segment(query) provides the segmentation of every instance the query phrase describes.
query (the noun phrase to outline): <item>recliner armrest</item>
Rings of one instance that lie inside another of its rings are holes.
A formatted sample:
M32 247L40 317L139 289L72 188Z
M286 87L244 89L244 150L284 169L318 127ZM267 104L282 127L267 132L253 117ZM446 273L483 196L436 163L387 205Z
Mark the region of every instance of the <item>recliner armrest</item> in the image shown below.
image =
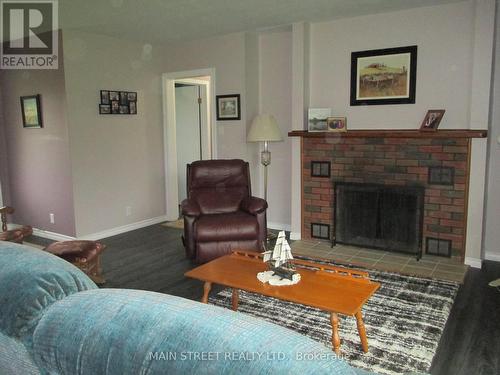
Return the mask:
M196 217L200 216L201 212L200 208L197 202L191 199L186 199L182 201L181 206L181 211L183 215L188 216L192 216Z
M240 205L240 209L253 215L256 215L263 212L267 209L268 205L266 201L263 199L256 197L248 197L244 199L243 199Z

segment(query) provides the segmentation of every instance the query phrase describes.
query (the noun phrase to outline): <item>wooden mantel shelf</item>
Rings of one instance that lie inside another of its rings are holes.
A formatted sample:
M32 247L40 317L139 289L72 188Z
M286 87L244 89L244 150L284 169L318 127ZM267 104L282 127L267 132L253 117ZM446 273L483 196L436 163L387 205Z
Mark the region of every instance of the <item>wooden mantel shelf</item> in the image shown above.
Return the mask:
M350 130L346 132L319 132L297 131L292 131L288 133L288 137L310 137L314 138L329 137L363 138L487 138L487 130L473 130L463 129L444 130L430 131L408 130L396 129L394 130Z

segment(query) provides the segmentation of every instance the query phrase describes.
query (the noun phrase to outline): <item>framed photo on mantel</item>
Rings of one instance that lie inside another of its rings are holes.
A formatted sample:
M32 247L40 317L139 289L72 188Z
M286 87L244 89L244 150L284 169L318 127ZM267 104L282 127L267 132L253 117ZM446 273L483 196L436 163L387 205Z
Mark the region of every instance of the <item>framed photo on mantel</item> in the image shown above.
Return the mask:
M366 105L401 104L415 104L415 98L416 77L417 59L417 46L409 46L405 47L392 48L354 52L351 55L351 95L350 102L351 106Z

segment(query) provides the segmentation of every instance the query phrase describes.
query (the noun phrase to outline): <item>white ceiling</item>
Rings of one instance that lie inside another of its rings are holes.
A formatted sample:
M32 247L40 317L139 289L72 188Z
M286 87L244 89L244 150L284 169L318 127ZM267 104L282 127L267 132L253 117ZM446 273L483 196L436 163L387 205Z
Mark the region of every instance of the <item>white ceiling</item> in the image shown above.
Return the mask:
M130 39L141 42L158 43L189 40L235 32L259 30L301 21L318 21L392 11L410 8L456 2L461 0L59 0L60 16L59 21L62 28L73 28L83 31Z

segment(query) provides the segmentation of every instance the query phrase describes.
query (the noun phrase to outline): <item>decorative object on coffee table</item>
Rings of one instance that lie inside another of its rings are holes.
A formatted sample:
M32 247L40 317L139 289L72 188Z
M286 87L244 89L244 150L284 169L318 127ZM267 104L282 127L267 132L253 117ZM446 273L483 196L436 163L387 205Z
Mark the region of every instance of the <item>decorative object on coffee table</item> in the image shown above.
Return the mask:
M0 233L0 241L6 241L18 243L23 243L24 238L30 236L33 231L31 226L27 225L21 226L8 230L7 223L7 215L14 214L14 208L8 206L0 207L0 214L2 226L2 230Z
M271 285L290 285L297 284L300 280L300 276L292 262L293 258L290 247L286 239L284 231L280 231L277 238L275 246L273 250L265 251L263 254L263 260L268 266L269 270L257 273L257 278L264 283L268 282Z
M432 110L428 110L426 115L421 125L420 130L421 131L436 131L444 115L445 111L444 109L430 109Z
M97 284L102 284L106 282L101 273L100 256L106 247L106 246L97 241L77 240L72 241L65 241L52 243L43 250L60 257L71 263L81 269L85 273Z

